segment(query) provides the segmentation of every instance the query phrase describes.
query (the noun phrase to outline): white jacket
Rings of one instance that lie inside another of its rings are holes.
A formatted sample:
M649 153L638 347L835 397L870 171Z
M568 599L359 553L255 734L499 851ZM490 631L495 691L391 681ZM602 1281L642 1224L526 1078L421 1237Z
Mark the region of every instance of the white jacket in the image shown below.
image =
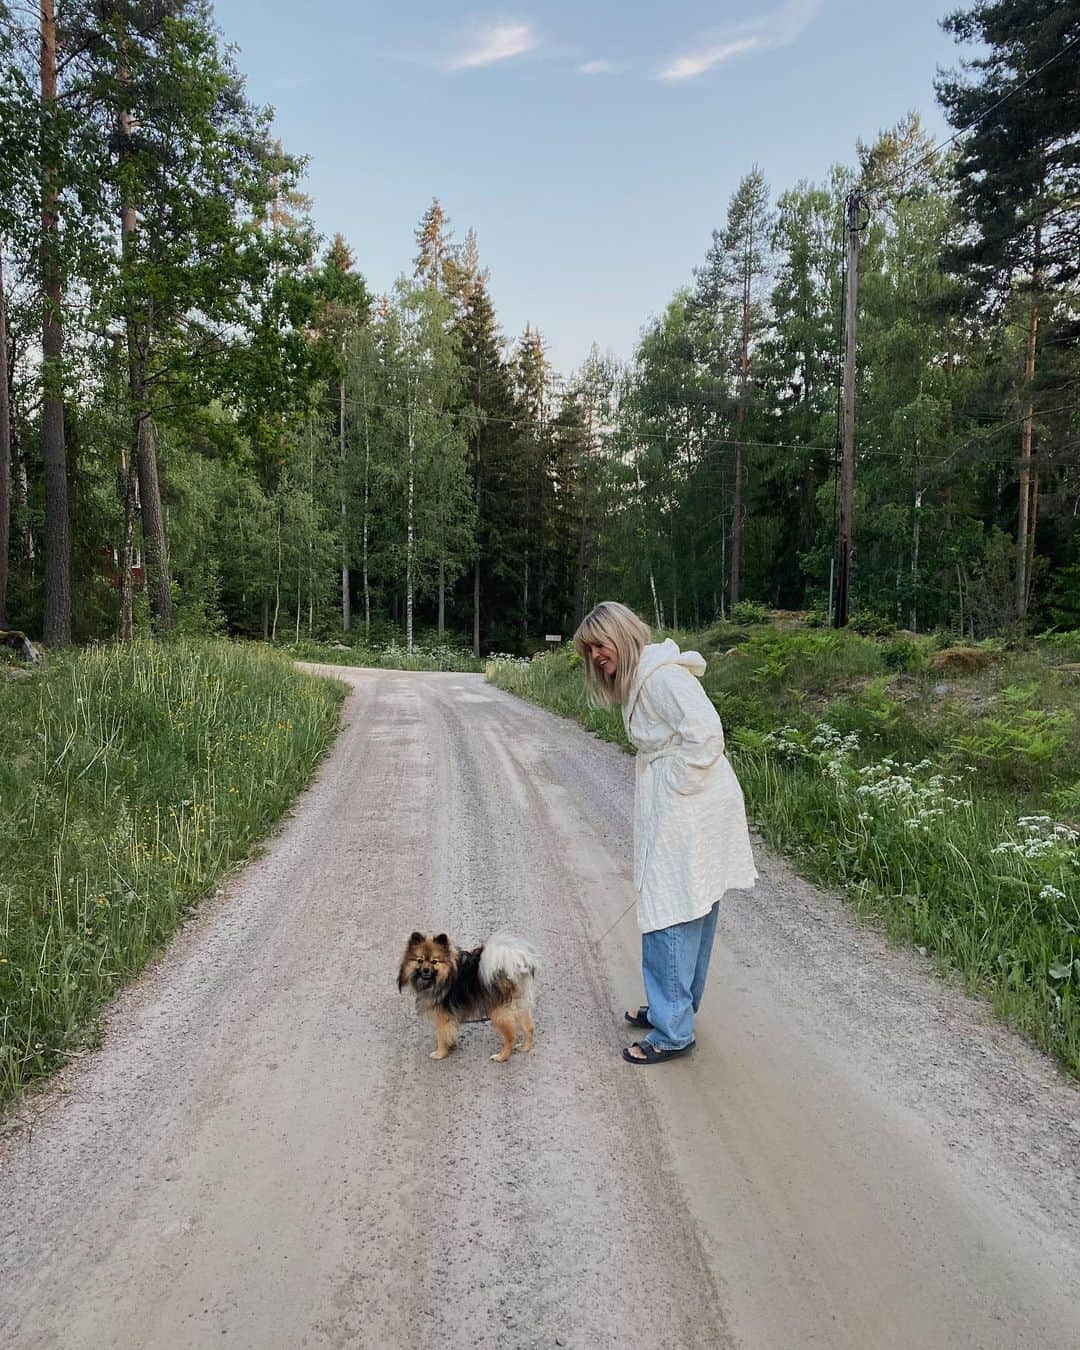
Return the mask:
M623 714L628 737L637 750L634 819L635 880L638 926L644 933L701 917L730 888L752 888L756 878L741 788L724 752L724 735L719 715L698 680L707 665L698 652L682 653L671 639L644 648Z

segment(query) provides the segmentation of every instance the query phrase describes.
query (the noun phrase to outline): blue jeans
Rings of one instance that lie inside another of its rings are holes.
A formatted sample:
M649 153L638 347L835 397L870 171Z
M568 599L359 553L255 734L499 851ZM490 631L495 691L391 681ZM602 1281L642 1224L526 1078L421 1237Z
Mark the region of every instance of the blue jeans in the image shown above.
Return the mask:
M642 934L642 969L649 1019L653 1026L644 1039L659 1049L676 1049L684 1047L694 1041L693 1020L700 1006L708 970L718 916L719 902L715 902L708 913L694 920Z

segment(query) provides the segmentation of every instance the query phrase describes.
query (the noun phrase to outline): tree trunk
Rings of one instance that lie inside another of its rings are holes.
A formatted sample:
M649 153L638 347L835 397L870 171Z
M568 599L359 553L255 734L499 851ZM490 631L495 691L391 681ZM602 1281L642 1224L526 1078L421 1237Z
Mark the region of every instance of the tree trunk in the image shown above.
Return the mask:
M1018 511L1016 605L1018 620L1026 618L1029 592L1028 571L1029 552L1033 552L1033 544L1029 551L1029 530L1034 533L1033 524L1030 520L1031 490L1032 430L1034 410L1033 399L1038 321L1038 307L1034 303L1030 312L1025 366L1026 408L1022 426L1021 458Z
M1027 613L1029 608L1033 581L1034 559L1039 500L1039 474L1037 469L1032 478L1029 493L1030 500L1028 538L1028 550L1026 566L1027 588L1024 613Z
M649 572L649 576L650 590L653 604L655 627L660 630L663 626L661 610L655 580L654 569L650 565Z
M120 576L121 614L120 635L123 642L131 642L133 635L133 545L136 504L137 458L133 452L122 467L124 476L123 528L120 555Z
M917 486L914 498L911 568L911 579L912 593L910 611L910 627L912 632L918 632L918 585L923 489Z
M441 641L444 633L445 623L445 566L444 559L440 556L438 579L438 603L437 634Z
M296 604L295 633L295 642L299 643L300 635L302 604L303 569L301 549L297 548L297 581Z
M592 442L593 412L590 404L586 429L586 439L583 452L581 504L574 602L574 626L575 632L584 617L588 522L589 512L590 461Z
M315 519L309 519L307 586L308 606L307 634L310 641L312 637L315 604L314 595L315 551ZM310 433L308 438L309 456L309 500L314 506L315 498L315 439ZM299 616L297 626L297 642L299 639Z
M42 352L42 438L45 502L44 642L48 647L63 647L71 642L71 543L64 419L62 291L58 221L59 183L53 139L57 93L57 60L56 29L53 0L41 0L40 86L42 110L42 189L40 263L43 299Z
M962 568L959 562L956 564L958 592L959 620L959 634L963 638L965 621L964 608L964 585Z
M243 525L243 514L239 508L239 497L238 495L237 508L237 529L239 541L241 588L241 602L242 610L246 611L247 593L247 566L246 549Z
M574 600L574 627L575 631L580 624L584 616L586 557L586 545L587 519L585 509L583 504L580 520Z
M474 466L475 474L474 563L473 592L473 657L478 660L480 655L480 613L481 593L480 570L480 529L482 489L481 433L478 428L476 435ZM479 415L480 411L479 373L475 406Z
M342 546L341 581L342 591L342 617L343 631L348 632L351 628L351 604L347 517L347 497L346 474L347 455L345 431L345 393L344 374L339 379L339 454L341 469L341 500Z
M131 642L133 635L133 548L136 507L139 439L141 428L140 405L133 400L129 410L133 418L131 440L126 456L121 450L121 464L123 487L123 518L119 565L119 584L121 601L120 634L122 642ZM138 331L134 316L128 313L125 324L128 355L128 386L132 394L142 386ZM121 203L120 215L122 260L127 261L134 246L137 216L134 205L126 201ZM132 126L130 113L122 107L118 115L119 153L122 162L131 152ZM127 83L127 70L121 65L118 70L118 83L123 88Z
M0 629L7 629L7 595L10 543L11 513L11 445L5 298L3 289L2 258L0 258Z
M371 605L369 570L369 515L370 493L370 432L365 381L364 399L365 458L363 492L362 555L365 641L370 643Z
M276 513L276 540L277 552L275 578L274 607L270 638L271 642L276 642L280 605L281 578L282 570L282 509L279 501Z
M162 634L172 631L173 619L170 568L165 526L161 502L156 451L156 428L150 411L147 407L140 418L137 442L138 478L146 577L149 594L151 615L155 632Z
M13 481L13 495L16 521L17 545L17 556L21 562L28 565L33 572L37 554L37 546L29 506L29 477L26 456L21 440L12 433Z
M732 607L739 602L741 581L741 552L743 485L743 447L741 441L735 445L735 471L733 493L733 506L731 536L730 581L730 603ZM745 417L745 407L739 407L739 426L741 432Z
M413 578L415 535L414 512L415 482L415 451L413 409L410 401L407 424L408 446L408 484L405 623L406 650L411 652L413 647Z
M479 553L474 558L473 601L473 657L478 660L480 656L480 606L481 596L480 563Z

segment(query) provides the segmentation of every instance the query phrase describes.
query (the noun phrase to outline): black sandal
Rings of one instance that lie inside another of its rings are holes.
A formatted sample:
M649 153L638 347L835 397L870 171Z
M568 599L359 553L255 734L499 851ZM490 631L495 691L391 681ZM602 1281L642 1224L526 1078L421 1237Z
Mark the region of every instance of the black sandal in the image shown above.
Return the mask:
M683 1055L694 1048L696 1042L692 1041L684 1047L672 1049L666 1049L654 1046L648 1042L635 1042L629 1047L623 1049L622 1056L628 1062L637 1066L657 1064L676 1057ZM630 1053L635 1047L643 1053L643 1059Z
M628 1012L624 1012L624 1020L635 1027L646 1029L652 1029L653 1025L649 1019L647 1013L647 1005L643 1005L636 1013L632 1015Z

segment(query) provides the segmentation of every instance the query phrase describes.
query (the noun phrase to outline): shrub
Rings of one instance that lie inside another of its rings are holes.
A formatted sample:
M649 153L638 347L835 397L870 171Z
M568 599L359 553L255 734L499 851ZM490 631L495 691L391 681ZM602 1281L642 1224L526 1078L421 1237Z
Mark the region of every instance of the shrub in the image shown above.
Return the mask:
M765 606L747 601L740 601L731 607L731 618L736 623L744 625L758 625L768 623L770 618L770 612Z
M888 636L895 631L896 625L893 620L882 615L869 611L861 611L853 614L849 617L848 627L851 631L864 636Z
M882 649L882 659L886 669L898 673L916 673L926 669L927 657L923 646L912 638L897 637L886 643Z

